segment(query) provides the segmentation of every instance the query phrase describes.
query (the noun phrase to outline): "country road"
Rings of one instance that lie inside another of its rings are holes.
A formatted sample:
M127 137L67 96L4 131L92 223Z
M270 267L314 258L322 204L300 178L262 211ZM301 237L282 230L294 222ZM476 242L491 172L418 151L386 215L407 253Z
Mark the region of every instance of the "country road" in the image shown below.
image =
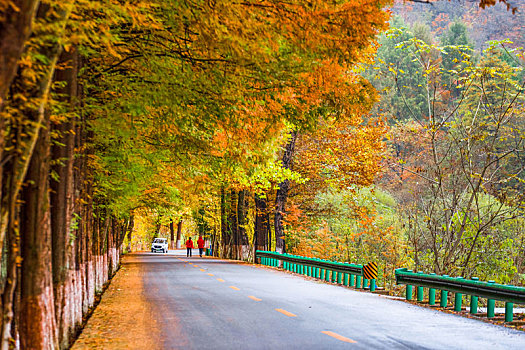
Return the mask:
M123 260L123 268L118 273L73 349L101 348L216 349L519 349L525 349L525 333L490 324L416 306L397 300L393 300L377 295L310 280L269 268L210 258L185 258L180 250L167 255L146 253L128 255ZM134 278L141 280L133 293L125 292L131 288L121 284ZM135 320L123 320L131 314ZM118 314L112 315L112 309L117 309ZM120 274L129 274L129 279L125 278Z

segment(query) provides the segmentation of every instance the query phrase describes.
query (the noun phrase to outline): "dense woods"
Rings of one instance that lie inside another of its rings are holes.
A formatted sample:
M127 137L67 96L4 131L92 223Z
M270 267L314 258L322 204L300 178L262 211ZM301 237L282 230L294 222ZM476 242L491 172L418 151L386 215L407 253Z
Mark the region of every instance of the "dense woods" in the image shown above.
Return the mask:
M391 19L390 0L310 1L140 1L130 2L108 1L0 0L0 348L43 349L67 348L106 283L116 271L123 251L148 250L154 236L168 237L173 249L189 236L204 235L216 257L252 260L256 248L355 262L377 261L387 282L395 267L406 266L442 273L485 276L504 282L523 283L525 240L523 229L523 147L524 85L522 40L523 25L493 34L489 15L481 33L474 18L488 10L519 24L525 10L510 1L481 0L464 4L455 13L447 3L423 4L396 2Z

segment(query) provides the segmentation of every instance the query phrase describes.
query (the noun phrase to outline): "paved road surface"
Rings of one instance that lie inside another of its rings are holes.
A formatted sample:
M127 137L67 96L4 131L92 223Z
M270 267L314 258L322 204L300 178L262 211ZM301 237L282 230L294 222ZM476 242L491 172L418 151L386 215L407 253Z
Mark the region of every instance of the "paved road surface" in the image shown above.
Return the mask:
M306 279L267 268L208 258L186 258L181 250L167 255L151 253L136 255L123 266L138 267L143 270L143 285L145 298L151 308L161 337L158 341L161 348L168 349L409 349L525 349L525 333L486 323L415 306L404 302Z

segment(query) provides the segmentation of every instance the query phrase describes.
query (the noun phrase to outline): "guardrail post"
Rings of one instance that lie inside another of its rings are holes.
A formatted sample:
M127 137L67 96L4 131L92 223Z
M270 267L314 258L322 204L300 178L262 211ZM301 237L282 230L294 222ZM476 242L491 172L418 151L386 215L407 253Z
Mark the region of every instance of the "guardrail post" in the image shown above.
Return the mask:
M460 293L455 293L455 303L454 310L459 312L460 310L461 312L462 302L462 294Z
M477 314L478 308L478 297L473 295L471 295L470 306L470 313L473 314Z
M410 301L411 300L412 300L413 291L412 290L412 285L406 285L406 300Z
M495 300L493 299L487 299L487 318L494 318L495 316ZM493 284L496 282L492 280L489 280L488 283Z
M446 290L441 290L440 305L440 306L444 308L447 307L448 301L448 291ZM449 277L449 275L444 275L441 277Z
M494 318L495 316L495 300L493 299L488 299L487 302L487 317L490 318Z
M448 301L448 291L445 290L441 290L440 306L444 308L447 307Z
M321 268L316 268L316 278L319 279L321 278Z
M433 288L429 288L429 305L435 305L435 300L436 290Z
M358 276L357 274L356 279L356 283L355 287L356 289L360 289L362 285L361 276Z
M342 280L342 274L341 272L337 272L337 283L340 284L341 284Z
M350 281L349 283L350 287L354 287L355 285L355 277L357 277L353 274L350 274Z
M363 289L366 289L368 286L368 279L364 278L363 279Z
M329 282L330 280L331 275L331 271L327 269L325 271L325 281Z
M376 279L371 279L370 282L370 291L373 292L376 290Z
M472 295L471 295L470 304L470 313L473 314L477 314L478 308L478 296ZM471 279L475 281L479 281L479 278L477 277L472 277Z
M424 297L424 291L422 286L417 286L417 300L418 302L422 302Z
M511 302L506 302L505 305L505 322L512 322L513 320L513 303Z
M348 286L349 284L349 274L345 273L343 279L343 284L344 286Z
M429 305L435 305L435 298L436 290L433 288L429 288ZM435 273L431 273L430 275L436 275Z

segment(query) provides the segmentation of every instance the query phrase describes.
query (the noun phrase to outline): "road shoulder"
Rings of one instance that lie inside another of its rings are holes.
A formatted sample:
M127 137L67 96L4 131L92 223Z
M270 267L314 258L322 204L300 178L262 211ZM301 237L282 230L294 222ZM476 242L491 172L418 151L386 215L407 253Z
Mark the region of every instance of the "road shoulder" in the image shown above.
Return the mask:
M73 350L94 349L159 349L159 336L156 325L156 321L151 312L150 307L144 296L143 276L144 272L137 260L133 255L127 255L122 258L122 266L113 279L79 337L72 347Z

